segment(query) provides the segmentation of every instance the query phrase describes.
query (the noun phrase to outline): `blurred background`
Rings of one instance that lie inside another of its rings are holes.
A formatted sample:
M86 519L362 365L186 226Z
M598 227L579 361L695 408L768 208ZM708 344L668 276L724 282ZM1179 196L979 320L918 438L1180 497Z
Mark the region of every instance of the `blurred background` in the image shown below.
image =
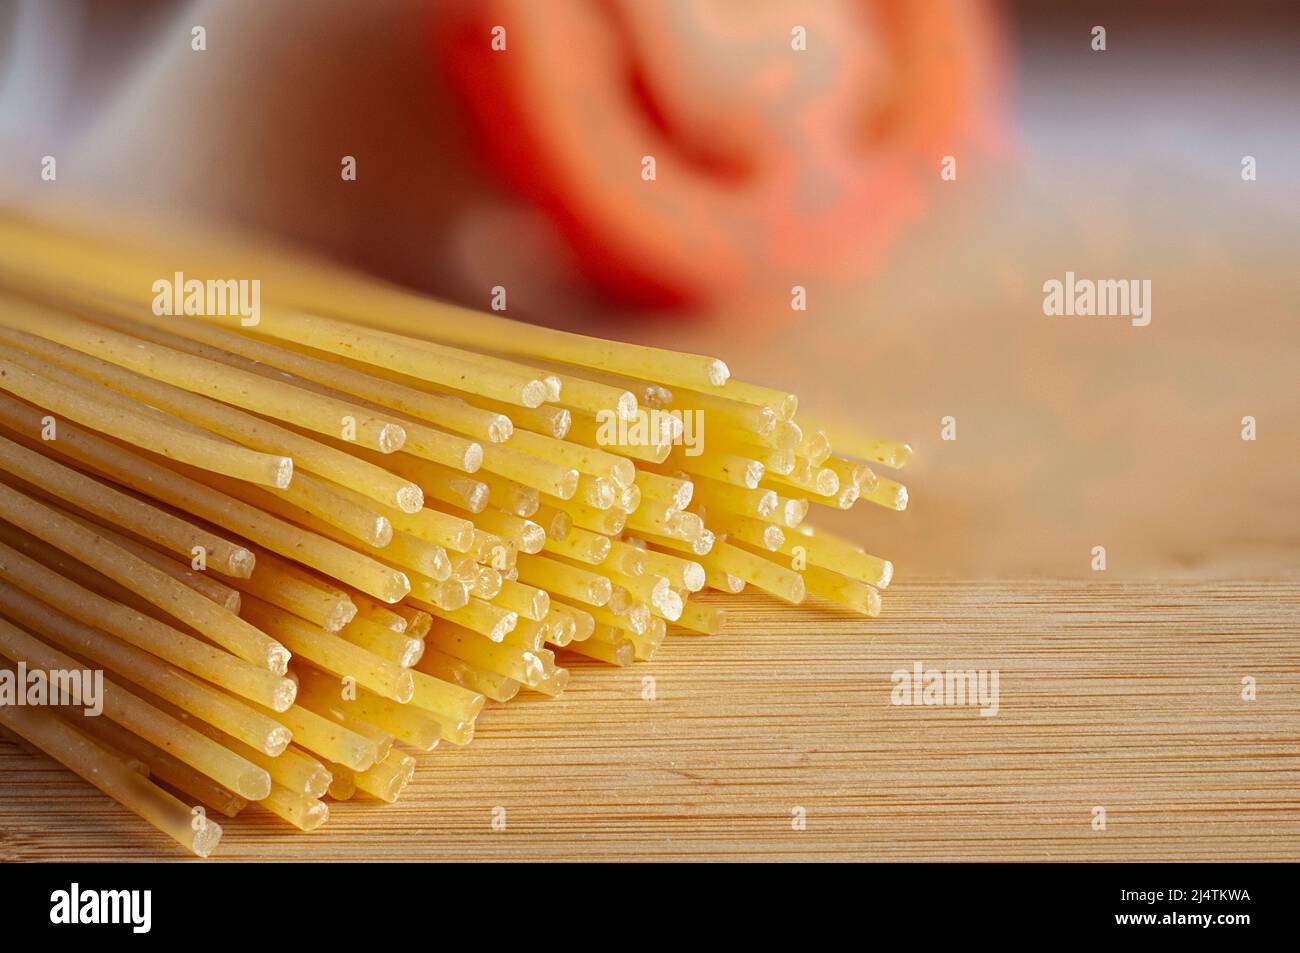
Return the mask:
M738 378L795 389L809 411L912 442L911 506L903 515L860 506L837 522L912 575L1088 575L1092 546L1105 545L1111 575L1272 576L1300 572L1300 266L1300 3L979 3L968 0L765 2L734 0L222 0L11 0L0 5L0 202L50 216L109 208L178 232L219 224L273 237L438 297L486 309L495 285L507 288L509 316L612 337L720 355ZM1070 271L1083 278L1151 280L1151 322L1043 315L1043 283ZM57 181L40 180L45 155L57 157ZM1258 440L1240 439L1245 415L1257 419ZM341 178L342 157L356 158L356 181ZM955 418L956 440L940 439L943 418ZM805 289L806 310L791 308L793 287Z

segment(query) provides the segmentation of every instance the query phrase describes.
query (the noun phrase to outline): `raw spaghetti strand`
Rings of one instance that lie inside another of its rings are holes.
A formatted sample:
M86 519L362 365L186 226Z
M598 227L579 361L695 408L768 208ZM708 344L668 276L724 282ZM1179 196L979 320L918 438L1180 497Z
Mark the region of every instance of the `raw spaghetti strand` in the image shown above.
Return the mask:
M793 613L801 601L868 619L880 613L894 564L813 522L853 506L885 519L908 506L908 488L875 470L902 467L912 450L901 441L834 431L801 418L795 393L734 379L721 359L561 332L434 302L303 259L263 254L251 272L243 249L199 239L164 247L125 235L92 236L0 215L0 520L0 656L30 665L93 664L106 672L104 725L80 726L4 713L2 722L126 804L186 848L203 855L217 843L215 824L202 833L137 768L232 818L251 803L286 830L317 831L353 797L397 801L439 743L469 744L483 713L522 694L553 698L594 661L622 667L672 649L674 635L734 637L730 594L751 588ZM261 273L268 293L248 324L206 304L232 273ZM178 315L154 310L153 287L183 267L203 302Z

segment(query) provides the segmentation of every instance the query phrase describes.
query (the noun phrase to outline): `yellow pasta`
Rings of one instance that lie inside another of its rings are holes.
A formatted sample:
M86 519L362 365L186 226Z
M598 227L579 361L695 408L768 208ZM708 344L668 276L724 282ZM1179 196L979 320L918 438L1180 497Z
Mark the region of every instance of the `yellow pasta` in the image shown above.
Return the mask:
M518 615L510 610L475 598L470 600L464 607L451 611L435 608L430 610L431 614L480 634L495 642L499 642L518 624Z
M258 804L305 832L315 830L327 821L329 814L328 805L314 797L293 792L282 786L274 785L271 794Z
M112 754L46 710L0 705L0 723L48 754L170 837L183 847L201 857L207 857L220 841L221 826L206 817L197 817L189 807L121 762Z
M523 647L495 642L475 632L459 627L436 628L429 636L430 642L443 652L477 666L528 685L534 685L544 677L545 673L540 655Z
M718 605L691 602L684 607L683 612L676 624L687 631L702 634L713 635L722 631L726 623L726 609Z
M707 567L733 575L762 590L787 601L797 603L802 601L806 593L806 588L800 575L760 556L725 542L717 542L708 555L701 557L703 564Z
M538 489L518 483L505 477L481 469L474 477L488 486L490 504L502 510L524 518L531 518L537 513L540 502L540 493Z
M866 616L877 616L880 610L880 595L877 589L863 582L817 566L809 566L801 574L809 593L830 600Z
M271 308L257 327L260 334L300 344L389 369L433 383L438 383L525 407L537 407L547 397L547 388L540 378L546 376L525 367L472 352L374 330L323 316Z
M383 730L399 740L420 750L432 750L442 738L442 724L419 708L397 703L362 689L351 691L337 679L315 673L303 672L300 689L304 706L337 721L342 716L349 715Z
M577 607L556 602L552 602L552 614L565 617L570 621L573 632L570 641L584 641L590 637L594 629L595 621L590 612Z
M233 613L205 599L197 593L68 516L0 484L0 516L17 526L80 559L87 564L237 655L281 675L286 671L289 655L283 646Z
M294 705L284 712L274 716L292 731L295 744L332 762L340 763L354 770L364 770L380 758L378 747L374 738L324 717L300 705ZM321 796L323 790L314 795Z
M391 803L405 795L424 755L441 743L469 744L486 707L526 693L557 697L595 661L621 666L657 656L670 633L727 633L727 595L749 588L795 604L809 596L868 617L877 614L894 566L852 542L807 524L811 502L835 512L864 502L904 510L908 490L871 468L901 466L911 453L906 444L804 425L794 393L734 379L718 358L600 340L453 308L306 260L268 254L257 260L268 294L254 315L206 305L234 292L224 275L244 261L242 248L204 241L159 248L151 239L90 236L0 214L0 657L33 665L93 664L106 670L105 720L65 729L20 716L10 725L199 854L216 845L215 824L202 834L146 774L230 818L252 802L298 831L317 831L357 793ZM169 284L182 258L189 277L173 315L155 307L154 285Z
M0 327L0 338L50 362L56 363L107 386L169 412L176 416L259 451L290 455L300 470L308 470L328 479L345 484L376 501L408 512L420 509L423 495L417 485L379 466L257 416L145 376L84 353L34 336Z
M111 679L104 682L103 718L120 725L130 733L170 753L175 759L225 787L236 796L257 801L269 792L270 780L266 772L145 701ZM12 660L48 670L75 671L80 667L74 660L8 622L0 618L0 653Z
M227 694L189 677L162 662L150 654L107 636L0 581L0 601L6 616L43 639L90 659L164 700L259 750L275 756L291 741L291 733L280 724Z
M141 374L331 436L339 435L388 454L401 448L406 436L404 428L394 420L374 415L359 404L338 400L285 384L278 384L263 377L94 324L49 313L29 314L24 310L6 308L0 314L0 323L55 340L67 346L92 353Z
M544 588L551 592L594 606L604 606L609 600L612 585L607 577L554 559L541 556L524 556L519 559L520 580Z
M516 696L520 687L520 683L505 676L479 669L468 663L435 649L428 649L419 664L420 670L448 682L460 685L497 702L508 702Z
M297 565L264 552L258 552L256 568L248 579L237 580L236 584L241 590L288 611L329 631L338 631L358 614L358 607L346 591L328 583Z
M5 545L0 544L0 578L34 597L58 606L62 613L88 626L93 626L178 667L237 694L277 710L288 707L294 696L292 683L263 665L258 665L199 640L160 621L91 591Z
M100 740L136 759L148 769L150 777L193 799L195 804L217 812L228 818L236 818L247 806L249 801L191 766L162 748L151 743L130 727L124 727L106 718L84 719L80 726L93 737Z
M340 637L383 658L396 663L404 668L409 668L418 661L424 650L423 641L375 623L364 620L355 620L339 631Z
M215 473L223 473L240 480L281 488L289 486L293 472L291 457L261 453L158 419L158 415L148 414L142 404L138 410L92 389L90 381L79 387L72 387L58 378L57 368L46 368L46 374L34 373L15 362L0 357L0 387L23 399L110 436L124 440L157 453Z
M510 417L472 406L464 401L397 383L385 377L368 374L346 364L324 360L296 350L280 347L204 323L166 321L136 311L135 319L209 345L219 350L271 368L276 368L297 378L297 384L322 393L345 394L477 439L499 442L509 439L513 429Z
M328 540L278 519L114 444L101 440L69 423L59 426L59 439L51 442L51 449L90 467L135 490L243 536L289 558L305 562L386 602L397 602L410 590L406 576ZM41 427L39 413L0 396L0 420L15 430L38 433ZM231 575L247 577L252 570L252 558L247 549L232 550L218 546L213 552Z
M504 581L498 594L494 601L501 607L515 612L521 617L535 621L542 621L548 615L550 607L550 598L547 590L516 581Z
M581 655L617 666L624 667L632 664L635 659L635 648L630 638L623 638L616 641L606 641L594 637L586 641L569 647L571 650Z
M245 608L248 618L273 633L292 649L294 654L338 676L355 679L357 684L400 702L410 701L414 688L410 672L399 665L382 658L284 611L255 599L249 599Z
M579 478L579 470L554 460L542 459L520 451L509 445L490 445L484 448L482 468L488 472L563 500L570 500L576 492Z

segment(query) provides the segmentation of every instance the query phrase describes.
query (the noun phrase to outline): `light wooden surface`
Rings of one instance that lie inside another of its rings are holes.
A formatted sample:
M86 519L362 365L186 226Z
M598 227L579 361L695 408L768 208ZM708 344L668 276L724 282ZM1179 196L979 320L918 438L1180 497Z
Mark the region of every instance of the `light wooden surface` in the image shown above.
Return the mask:
M529 695L483 714L478 739L462 750L446 745L422 759L416 781L397 806L359 801L338 805L324 829L306 836L253 809L227 824L220 859L487 860L586 859L1300 859L1300 582L936 582L901 582L888 592L883 616L873 622L741 596L735 629L714 638L673 637L656 660L623 670L583 664L559 701ZM179 859L171 844L53 763L0 743L0 859ZM974 708L909 708L890 705L891 673L918 660L934 668L998 669L1001 711L982 718ZM1257 679L1257 701L1241 699L1244 676ZM1107 811L1106 831L1093 830L1093 808ZM496 807L505 808L506 830L491 829ZM806 830L793 830L794 808L806 810ZM655 700L643 699L645 676L654 677Z

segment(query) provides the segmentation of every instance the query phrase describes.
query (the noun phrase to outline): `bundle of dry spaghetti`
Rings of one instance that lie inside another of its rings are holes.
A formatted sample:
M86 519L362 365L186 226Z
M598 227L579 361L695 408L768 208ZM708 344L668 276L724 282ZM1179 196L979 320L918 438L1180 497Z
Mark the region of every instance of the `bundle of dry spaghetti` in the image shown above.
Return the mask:
M304 831L320 827L334 802L361 794L393 802L413 776L418 752L469 741L486 702L506 702L522 689L557 696L568 683L567 654L623 665L653 657L668 633L717 634L727 623L723 594L753 587L791 604L819 598L874 616L892 564L806 521L811 506L845 510L861 500L903 510L907 491L872 466L902 467L909 448L883 438L830 438L825 428L795 420L795 395L733 380L719 359L574 335L465 311L287 256L258 261L256 295L243 296L248 266L224 249L135 246L3 218L0 222L0 658L9 669L104 672L103 714L89 717L76 708L0 706L0 724L54 757L190 850L205 856L221 837L213 812L232 818L252 802Z

